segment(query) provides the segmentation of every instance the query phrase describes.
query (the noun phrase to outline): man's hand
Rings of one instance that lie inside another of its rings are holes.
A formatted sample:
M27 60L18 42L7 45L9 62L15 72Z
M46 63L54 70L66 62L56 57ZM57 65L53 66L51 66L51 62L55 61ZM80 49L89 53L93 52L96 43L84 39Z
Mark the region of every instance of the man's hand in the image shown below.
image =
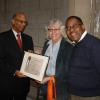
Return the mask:
M25 74L24 76L22 72L21 74L21 72L17 70L15 73L16 76L20 78L22 77L26 77Z
M51 77L47 76L45 77L44 77L41 83L42 84L48 83L47 82L51 79L49 78Z

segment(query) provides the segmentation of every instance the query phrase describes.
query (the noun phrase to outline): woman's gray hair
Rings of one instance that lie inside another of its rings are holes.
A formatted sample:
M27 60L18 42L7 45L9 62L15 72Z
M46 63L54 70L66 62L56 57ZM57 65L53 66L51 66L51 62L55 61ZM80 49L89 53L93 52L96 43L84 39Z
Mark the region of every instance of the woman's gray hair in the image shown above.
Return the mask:
M58 24L60 27L60 31L63 37L66 37L65 27L61 20L57 19L52 19L52 21L51 19L48 25L48 26L45 27L47 35L47 38L49 38L49 33L48 29L55 24Z

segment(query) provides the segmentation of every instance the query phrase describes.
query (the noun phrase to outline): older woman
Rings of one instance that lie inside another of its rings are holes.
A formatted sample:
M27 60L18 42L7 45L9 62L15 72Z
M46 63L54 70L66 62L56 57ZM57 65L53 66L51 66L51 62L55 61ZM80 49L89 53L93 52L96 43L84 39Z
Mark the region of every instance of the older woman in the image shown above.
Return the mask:
M52 19L47 27L47 32L49 39L46 41L44 45L42 54L46 56L49 56L50 60L49 61L45 75L45 76L42 83L43 83L43 84L40 89L43 94L43 100L48 100L47 94L51 91L48 91L48 83L52 76L55 78L56 82L55 87L56 85L56 100L67 100L68 96L68 92L67 79L68 75L67 77L68 69L68 63L70 56L72 48L72 45L65 40L63 36L65 31L64 32L64 27L61 21L56 19L53 20ZM53 82L54 84L54 79ZM51 100L53 100L52 98Z

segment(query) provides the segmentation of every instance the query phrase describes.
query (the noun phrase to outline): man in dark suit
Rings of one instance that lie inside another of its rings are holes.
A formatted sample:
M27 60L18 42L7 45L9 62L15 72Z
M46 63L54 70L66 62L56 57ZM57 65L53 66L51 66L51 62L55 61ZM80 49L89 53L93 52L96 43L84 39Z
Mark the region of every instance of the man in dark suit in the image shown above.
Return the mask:
M4 98L1 100L26 100L27 93L29 92L30 80L28 77L26 77L19 71L21 66L24 54L24 51L32 50L33 52L33 42L31 37L21 32L25 31L24 30L26 25L27 25L26 16L25 17L24 13L18 12L12 17L12 19L11 23L12 27L11 29L5 32L0 33L0 98ZM18 35L19 33L19 37L17 37Z
M68 79L69 87L71 95L71 99L69 100L100 100L100 40L97 38L89 34L85 29L85 27L81 19L77 16L70 16L66 21L66 30L68 38L74 43L75 43L75 47L74 45L73 50L69 65L69 75Z

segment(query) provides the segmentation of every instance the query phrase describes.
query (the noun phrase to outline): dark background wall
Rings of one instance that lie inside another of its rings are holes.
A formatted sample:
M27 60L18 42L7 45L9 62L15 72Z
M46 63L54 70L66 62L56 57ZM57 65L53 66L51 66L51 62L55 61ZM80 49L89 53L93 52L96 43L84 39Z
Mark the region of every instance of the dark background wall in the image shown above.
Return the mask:
M67 1L69 0L0 0L0 32L4 31L10 28L10 23L12 15L17 11L22 11L27 14L28 19L28 23L29 23L25 31L25 33L26 33L32 36L34 41L35 46L39 46L42 47L45 39L46 37L45 27L52 18L58 18L62 20L64 22L67 16L67 7L68 9L67 4L68 4Z

